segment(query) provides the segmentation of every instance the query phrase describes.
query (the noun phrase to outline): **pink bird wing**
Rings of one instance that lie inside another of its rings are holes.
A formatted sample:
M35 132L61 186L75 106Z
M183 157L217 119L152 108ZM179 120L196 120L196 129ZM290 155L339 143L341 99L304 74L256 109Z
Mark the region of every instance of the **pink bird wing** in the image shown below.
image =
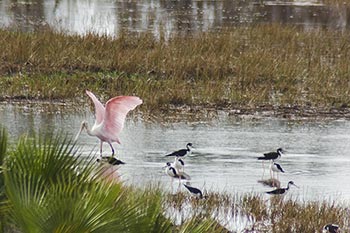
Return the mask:
M94 104L95 108L95 114L96 120L95 124L99 124L103 121L105 113L105 107L103 105L96 97L93 93L87 90L86 89L86 94L91 98Z
M118 134L120 133L123 128L126 116L128 112L136 108L138 105L142 104L142 100L138 97L134 96L119 96L111 99L107 102L104 120L103 131L106 136L113 141L120 143L118 138Z

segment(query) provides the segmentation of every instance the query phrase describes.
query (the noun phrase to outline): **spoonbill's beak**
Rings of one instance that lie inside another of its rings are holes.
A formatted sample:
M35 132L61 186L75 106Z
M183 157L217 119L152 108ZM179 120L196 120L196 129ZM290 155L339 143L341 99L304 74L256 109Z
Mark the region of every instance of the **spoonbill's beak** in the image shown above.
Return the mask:
M85 127L85 123L84 120L81 124L81 125L80 129L75 138L74 141L75 143L77 141L82 131Z

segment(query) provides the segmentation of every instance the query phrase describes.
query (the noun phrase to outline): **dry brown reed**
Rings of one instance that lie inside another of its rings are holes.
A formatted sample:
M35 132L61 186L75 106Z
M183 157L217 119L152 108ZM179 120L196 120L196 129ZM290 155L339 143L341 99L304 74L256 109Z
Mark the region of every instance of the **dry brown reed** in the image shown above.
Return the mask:
M284 197L274 196L272 197L254 193L241 194L213 193L209 193L205 199L199 199L179 192L178 194L165 197L165 208L172 207L180 215L186 216L186 211L188 217L196 216L203 219L210 217L215 219L227 229L234 232L237 231L237 226L242 227L242 221L247 221L246 226L238 232L271 232L275 233L296 232L321 232L323 226L329 223L335 223L339 224L343 232L348 232L350 228L349 220L350 216L350 210L348 204L337 203L330 201L307 201L303 202L289 197ZM193 213L189 216L188 212Z

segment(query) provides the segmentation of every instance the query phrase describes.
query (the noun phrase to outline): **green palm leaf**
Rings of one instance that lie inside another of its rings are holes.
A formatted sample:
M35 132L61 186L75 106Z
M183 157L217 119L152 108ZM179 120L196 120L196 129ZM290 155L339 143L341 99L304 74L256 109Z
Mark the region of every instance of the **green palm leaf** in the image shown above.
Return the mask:
M6 155L7 149L7 133L5 129L5 128L0 127L0 232L4 232L5 226L6 207L5 204L6 200L5 193L4 177L3 172L4 174L3 168L4 160Z
M103 233L110 232L168 232L171 226L169 221L162 216L162 197L159 190L150 189L139 192L130 188L125 187L120 183L111 183L104 180L95 170L95 163L92 157L87 159L75 154L76 149L72 143L64 138L50 136L45 139L22 137L17 146L8 156L6 160L4 176L6 185L6 192L9 202L11 218L20 231L27 232L99 232Z

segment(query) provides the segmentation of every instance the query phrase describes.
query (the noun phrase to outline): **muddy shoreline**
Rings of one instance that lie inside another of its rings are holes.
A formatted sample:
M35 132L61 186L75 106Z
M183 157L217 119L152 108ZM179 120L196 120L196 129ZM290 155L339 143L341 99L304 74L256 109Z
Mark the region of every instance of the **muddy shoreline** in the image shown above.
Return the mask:
M191 120L203 120L217 117L222 115L247 119L252 119L267 118L271 117L289 120L321 120L344 119L350 119L350 107L344 107L335 108L323 107L299 106L285 106L261 105L257 106L249 105L232 105L226 106L211 104L193 106L185 105L172 105L171 104L161 106L157 109L145 109L139 108L138 113L145 119L151 119L152 121L163 120L167 120L171 119L176 121L184 118ZM73 112L79 112L89 107L93 111L89 101L78 99L77 101L69 100L56 100L52 101L46 100L33 100L12 98L0 99L0 107L10 104L11 105L28 112L30 111L39 113L44 112L50 114L54 113Z

